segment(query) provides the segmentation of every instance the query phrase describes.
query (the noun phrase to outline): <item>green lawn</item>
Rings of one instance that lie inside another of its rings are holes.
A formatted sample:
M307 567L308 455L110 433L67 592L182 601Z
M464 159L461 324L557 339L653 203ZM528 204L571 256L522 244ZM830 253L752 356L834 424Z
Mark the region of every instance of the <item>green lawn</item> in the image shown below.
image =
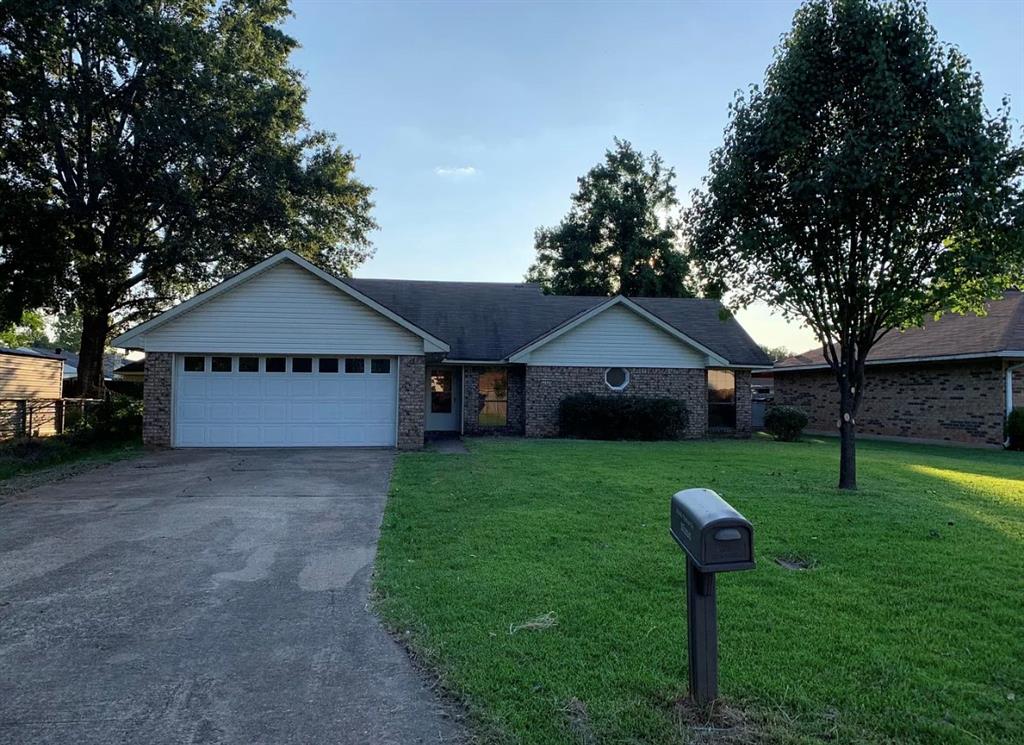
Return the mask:
M721 691L731 718L746 728L713 732L710 741L963 743L1024 742L1024 457L1018 453L870 443L859 444L861 491L846 494L835 489L839 452L834 442L711 441L687 443L612 443L478 439L469 442L470 455L406 454L398 460L377 559L378 605L385 617L466 704L483 739L528 743L678 743L705 734L682 725L677 701L686 694L684 561L668 532L668 500L675 490L697 486L714 488L755 524L757 570L720 576L719 585ZM558 624L510 633L510 626L551 613ZM781 556L800 556L814 567L797 573L774 563Z

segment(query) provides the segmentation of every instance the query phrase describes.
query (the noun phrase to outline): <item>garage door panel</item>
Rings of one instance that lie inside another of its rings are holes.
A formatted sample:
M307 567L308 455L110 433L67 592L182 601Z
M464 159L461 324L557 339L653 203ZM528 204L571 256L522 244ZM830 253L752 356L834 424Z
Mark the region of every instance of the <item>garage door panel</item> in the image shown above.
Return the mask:
M266 373L266 357L262 357L258 372L240 372L236 361L231 373L184 372L180 356L175 372L175 444L182 446L282 446L395 445L397 363L392 362L390 374L372 374L368 358L363 373L319 373L315 364L313 373ZM212 367L207 359L206 371Z

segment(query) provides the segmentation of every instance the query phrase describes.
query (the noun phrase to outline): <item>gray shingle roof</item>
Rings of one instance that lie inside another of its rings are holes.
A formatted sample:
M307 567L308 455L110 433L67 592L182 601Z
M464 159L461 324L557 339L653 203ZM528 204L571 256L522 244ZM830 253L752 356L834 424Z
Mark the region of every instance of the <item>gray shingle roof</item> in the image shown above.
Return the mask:
M451 348L448 358L458 360L500 360L578 315L606 301L605 297L544 295L539 286L533 284L450 282L347 278L343 281L429 333L447 342ZM630 298L670 325L737 365L770 365L770 361L734 319L721 320L721 303L710 300L651 298Z
M943 315L938 321L927 317L922 328L914 328L901 332L892 332L879 341L868 355L868 363L892 362L906 359L923 360L934 357L941 358L963 355L981 356L1024 351L1024 294L1016 290L1005 292L1002 299L988 302L986 316L950 314ZM792 368L826 364L821 348L779 361L775 369L781 371Z

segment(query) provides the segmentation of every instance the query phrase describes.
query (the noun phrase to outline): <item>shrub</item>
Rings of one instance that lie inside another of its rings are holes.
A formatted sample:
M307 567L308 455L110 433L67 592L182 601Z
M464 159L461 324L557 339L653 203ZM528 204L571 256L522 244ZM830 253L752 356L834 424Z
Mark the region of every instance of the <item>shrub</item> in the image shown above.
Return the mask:
M70 412L65 424L67 435L76 443L116 442L140 438L142 431L142 401L126 396L111 394L107 399L96 405L74 413Z
M1015 408L1010 413L1007 419L1005 433L1009 441L1008 447L1012 450L1024 451L1024 408Z
M766 412L764 420L764 429L778 441L790 442L797 440L808 423L808 416L805 411L797 407L789 406L774 406Z
M559 408L559 431L562 436L589 439L628 440L646 440L675 439L682 436L687 422L687 410L681 401L669 398L654 398L619 396L602 396L585 393L568 395L561 400Z

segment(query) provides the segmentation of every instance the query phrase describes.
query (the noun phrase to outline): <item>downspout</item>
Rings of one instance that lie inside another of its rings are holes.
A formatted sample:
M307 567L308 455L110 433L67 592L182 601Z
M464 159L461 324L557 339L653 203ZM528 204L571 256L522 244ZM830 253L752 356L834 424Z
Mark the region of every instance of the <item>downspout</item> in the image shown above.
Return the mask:
M1009 416L1013 410L1013 375L1016 370L1024 369L1024 362L1007 366L1005 373L1005 403L1004 426ZM1009 437L1004 438L1004 447L1009 447Z

